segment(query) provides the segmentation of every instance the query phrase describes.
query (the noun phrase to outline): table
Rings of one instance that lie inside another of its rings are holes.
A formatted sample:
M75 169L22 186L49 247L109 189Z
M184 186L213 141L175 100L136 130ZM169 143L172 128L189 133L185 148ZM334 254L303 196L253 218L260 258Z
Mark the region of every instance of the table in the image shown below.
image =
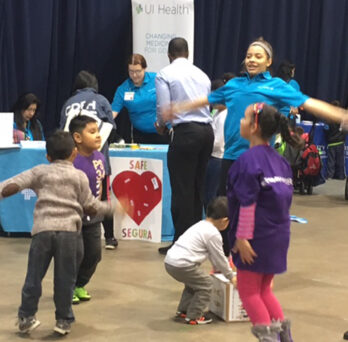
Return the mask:
M154 148L145 150L125 148L119 149L110 149L110 157L128 157L154 159L160 159L163 163L163 181L162 204L162 233L161 237L162 241L172 241L174 233L174 229L170 210L171 198L171 191L167 166L167 157L168 145L144 145L145 147ZM30 190L26 189L20 193L0 201L0 222L4 231L9 233L14 232L30 232L33 222L33 212L36 200L36 195ZM19 149L6 149L0 150L0 181L2 181L39 164L48 163L45 156L46 152L44 148L35 148L23 147Z

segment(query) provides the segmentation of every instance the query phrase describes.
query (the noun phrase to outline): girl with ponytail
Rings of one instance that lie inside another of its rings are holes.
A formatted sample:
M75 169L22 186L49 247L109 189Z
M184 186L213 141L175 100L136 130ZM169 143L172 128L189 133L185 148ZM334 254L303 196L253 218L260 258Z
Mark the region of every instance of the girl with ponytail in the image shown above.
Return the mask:
M290 321L285 319L281 306L272 291L271 286L274 274L285 272L287 267L287 254L290 237L290 224L289 211L293 193L291 168L285 159L281 156L269 145L269 141L274 134L279 132L285 141L295 147L301 148L302 141L297 135L291 135L286 118L273 107L262 103L258 103L248 106L243 117L240 122L240 135L250 142L250 148L239 157L232 165L229 171L227 186L231 227L230 234L230 240L234 262L237 268L237 283L240 297L253 325L252 332L261 341L276 341L291 342Z

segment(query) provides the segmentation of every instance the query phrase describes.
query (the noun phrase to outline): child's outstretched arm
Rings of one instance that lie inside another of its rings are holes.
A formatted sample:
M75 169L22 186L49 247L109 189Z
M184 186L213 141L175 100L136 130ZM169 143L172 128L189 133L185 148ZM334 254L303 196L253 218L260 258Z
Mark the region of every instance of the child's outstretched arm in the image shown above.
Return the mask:
M19 191L19 187L18 184L13 183L7 184L9 185L4 186L1 192L1 197L4 198L11 196L15 194Z
M93 195L91 191L89 186L89 182L87 177L81 170L80 175L80 188L79 201L83 209L85 214L92 217L98 214L99 215L111 216L115 213L120 212L115 203L110 202L106 201L101 201Z
M26 188L30 188L35 190L36 179L35 174L35 168L21 173L0 183L0 199L8 197L13 195L22 190Z

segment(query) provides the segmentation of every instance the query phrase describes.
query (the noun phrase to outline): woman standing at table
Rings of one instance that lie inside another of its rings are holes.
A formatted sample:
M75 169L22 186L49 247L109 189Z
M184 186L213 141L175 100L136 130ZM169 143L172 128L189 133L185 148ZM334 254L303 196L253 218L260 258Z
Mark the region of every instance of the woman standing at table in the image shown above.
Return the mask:
M139 54L132 54L128 60L128 68L129 78L124 81L118 88L116 92L111 106L115 118L124 106L128 111L132 127L132 142L136 143L155 144L166 144L169 142L167 134L162 136L158 134L155 127L156 117L156 96L155 81L156 73L150 72L146 72L147 64L145 58Z
M42 126L40 122L37 118L38 111L40 106L40 102L36 95L32 93L25 93L18 98L12 109L14 116L14 143L17 143L22 140L45 140Z

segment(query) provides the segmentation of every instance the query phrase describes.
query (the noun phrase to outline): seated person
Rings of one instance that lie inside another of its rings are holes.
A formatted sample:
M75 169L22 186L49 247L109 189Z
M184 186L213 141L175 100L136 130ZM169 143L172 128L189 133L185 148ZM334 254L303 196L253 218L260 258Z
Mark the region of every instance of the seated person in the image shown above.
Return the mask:
M12 109L14 116L14 143L18 143L22 140L45 140L42 126L40 122L37 118L38 111L40 106L40 102L36 95L32 93L25 93L18 98Z

